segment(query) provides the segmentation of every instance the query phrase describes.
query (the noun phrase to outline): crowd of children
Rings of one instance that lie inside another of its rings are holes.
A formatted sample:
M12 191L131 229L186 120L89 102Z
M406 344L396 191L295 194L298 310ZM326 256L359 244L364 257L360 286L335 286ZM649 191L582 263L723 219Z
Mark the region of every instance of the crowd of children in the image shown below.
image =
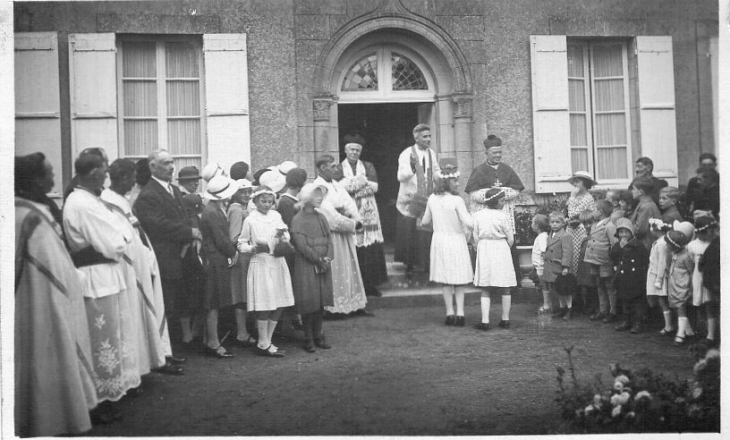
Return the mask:
M575 173L570 181L575 187L568 202L568 221L561 212L552 212L548 218L540 213L532 218L532 228L538 234L533 246L533 263L544 302L537 312L566 320L571 320L573 302L577 301L591 321L601 321L607 324L618 322L614 330L641 333L646 322L651 320L659 308L663 317L663 325L659 334L674 337L674 345L681 346L698 334L697 328L704 315L706 324L704 345L717 346L719 336L719 281L719 224L712 212L694 211L691 221L683 221L677 206L680 194L676 187L665 187L658 191L649 179L636 178L628 191L608 191L605 199L594 201L587 190L595 183L587 173ZM559 300L559 310L553 306L554 296Z

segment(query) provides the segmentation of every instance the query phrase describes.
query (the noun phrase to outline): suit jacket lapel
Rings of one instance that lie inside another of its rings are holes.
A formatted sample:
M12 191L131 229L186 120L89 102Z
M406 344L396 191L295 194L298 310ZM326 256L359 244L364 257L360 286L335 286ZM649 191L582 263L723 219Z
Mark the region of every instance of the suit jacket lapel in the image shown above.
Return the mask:
M173 192L176 196L174 197L158 182L154 179L150 179L156 187L156 191L159 193L162 200L171 205L171 206L182 214L184 214L184 210L182 208L181 198L179 189L172 184Z

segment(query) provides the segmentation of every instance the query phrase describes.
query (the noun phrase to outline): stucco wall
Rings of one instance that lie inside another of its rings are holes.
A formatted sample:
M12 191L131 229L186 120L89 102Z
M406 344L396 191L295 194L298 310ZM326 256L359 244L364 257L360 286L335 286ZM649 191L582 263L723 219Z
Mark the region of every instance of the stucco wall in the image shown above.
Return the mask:
M699 151L713 151L711 87L708 78L705 48L707 37L716 33L718 8L716 0L590 0L578 1L556 0L401 0L405 9L433 21L453 37L467 60L474 90L472 134L475 164L482 161L481 141L489 133L497 133L505 142L504 160L515 168L528 188L534 187L530 57L529 38L531 34L580 36L627 37L638 35L671 35L673 39L678 152L681 185L693 174ZM254 1L207 0L178 2L16 3L15 22L17 31L61 31L60 42L66 45L68 32L124 32L167 33L244 32L248 34L252 164L254 169L287 159L294 159L310 170L314 154L312 97L316 62L331 36L353 19L372 11L382 3L378 0L265 0ZM61 63L61 82L68 84L68 75ZM69 123L67 113L64 122L64 139L68 138ZM61 56L67 56L67 47L61 47Z

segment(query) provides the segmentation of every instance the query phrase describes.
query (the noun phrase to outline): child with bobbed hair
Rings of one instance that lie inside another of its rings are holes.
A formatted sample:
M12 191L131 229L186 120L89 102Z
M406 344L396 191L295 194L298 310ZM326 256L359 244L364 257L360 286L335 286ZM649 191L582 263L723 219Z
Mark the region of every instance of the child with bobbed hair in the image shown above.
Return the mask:
M543 279L544 271L544 255L546 250L550 226L548 216L541 214L536 214L533 218L531 224L531 228L537 235L534 241L532 251L532 262L538 281L538 287L541 291L543 296L543 304L538 310L538 314L546 313L550 313L552 310L550 295L550 290L547 288Z
M594 320L601 320L605 323L615 322L617 313L617 302L616 291L612 283L615 273L609 253L611 248L618 240L615 235L617 230L611 219L614 213L613 204L605 199L596 201L596 213L600 219L593 225L589 234L584 261L590 265L590 273L596 284L599 308L589 319Z
M516 286L516 278L511 256L510 248L515 240L508 216L502 209L504 205L505 191L500 188L492 188L485 193L483 201L489 209L483 209L474 214L473 238L477 246L476 270L474 280L474 285L482 288L481 306L482 312L482 322L474 326L476 329L485 331L490 329L489 318L491 299L491 293L496 291L502 295L502 318L498 325L507 330L510 326L509 314L511 305L511 295L510 288Z
M692 278L695 267L695 262L686 247L694 233L694 226L688 222L674 222L673 230L666 234L665 239L672 255L669 273L668 300L669 306L677 311L678 319L678 326L674 342L675 347L685 345L686 338L694 336L695 332L689 322L686 308L692 299Z
M671 253L667 245L667 241L663 238L672 228L670 224L666 224L662 219L649 219L651 231L655 239L650 251L649 262L646 285L647 299L650 308L654 308L658 305L661 307L664 320L664 326L660 332L661 335L671 336L675 330L672 326L672 319L671 312L668 301L669 267L671 262Z
M553 317L563 318L571 313L572 305L572 297L570 292L562 292L557 290L556 281L559 276L565 276L572 272L573 248L571 235L565 230L566 222L564 214L558 211L552 211L549 216L549 222L551 230L545 252L544 257L544 270L543 279L548 290L555 291L559 299L560 309L553 312Z
M622 190L618 192L618 203L619 209L612 214L612 220L615 226L617 220L620 218L629 218L633 213L636 203L633 196L632 191L628 190Z
M429 196L426 208L422 220L422 224L432 224L433 234L430 251L430 265L429 280L442 284L442 290L446 311L445 325L463 327L465 323L464 314L464 297L466 286L474 280L474 273L467 243L473 226L472 216L468 212L464 201L459 195L459 173L455 159L445 158L439 162L440 170L434 174L434 193ZM456 313L454 313L454 298L456 303Z
M674 221L683 221L682 217L677 206L680 196L680 192L678 188L668 186L660 189L658 202L661 213L661 220L668 225L672 225Z

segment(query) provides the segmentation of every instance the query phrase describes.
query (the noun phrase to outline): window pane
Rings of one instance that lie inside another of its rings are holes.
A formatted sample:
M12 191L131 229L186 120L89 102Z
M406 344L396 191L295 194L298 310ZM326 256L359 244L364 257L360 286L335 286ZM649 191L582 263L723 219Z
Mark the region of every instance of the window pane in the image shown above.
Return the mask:
M406 57L397 53L393 52L391 57L392 67L393 90L428 90L428 85L422 72L414 62Z
M627 145L626 134L625 114L605 114L603 115L596 115L595 120L595 130L596 146L604 146Z
M186 120L169 120L167 125L168 129L168 149L172 155L181 154L201 154L200 141L201 141L200 124L200 120L196 119Z
M134 81L128 80L123 82L124 108L124 116L146 116L153 117L157 116L157 86L155 81Z
M618 43L617 44L607 45L597 45L593 46L593 73L596 78L616 76L623 76L622 44Z
M355 63L348 71L343 81L342 88L343 91L357 91L378 90L377 75L377 55L373 53Z
M588 153L587 149L571 149L572 172L583 171L589 171L588 158Z
M627 149L624 147L617 147L615 148L598 148L596 154L596 162L597 174L596 179L600 181L602 179L624 179L628 178L627 163Z
M167 110L168 116L200 116L200 96L199 83L196 81L167 81Z
M132 156L145 156L151 151L158 148L158 125L156 120L144 120L140 121L134 120L124 120L124 129L125 155Z
M586 116L581 114L570 114L570 142L571 146L587 146L588 142L586 120Z
M156 75L156 56L155 43L123 43L123 77L128 78L154 78Z
M572 78L569 82L569 110L582 112L586 111L585 82L582 80L573 80Z
M568 77L575 77L584 78L584 45L568 45L567 49L568 63Z
M189 43L165 43L166 55L166 74L167 78L199 78L199 73L198 58L193 45Z
M595 111L604 111L625 110L624 93L624 81L621 79L614 79L612 80L598 80L594 82L595 92Z

